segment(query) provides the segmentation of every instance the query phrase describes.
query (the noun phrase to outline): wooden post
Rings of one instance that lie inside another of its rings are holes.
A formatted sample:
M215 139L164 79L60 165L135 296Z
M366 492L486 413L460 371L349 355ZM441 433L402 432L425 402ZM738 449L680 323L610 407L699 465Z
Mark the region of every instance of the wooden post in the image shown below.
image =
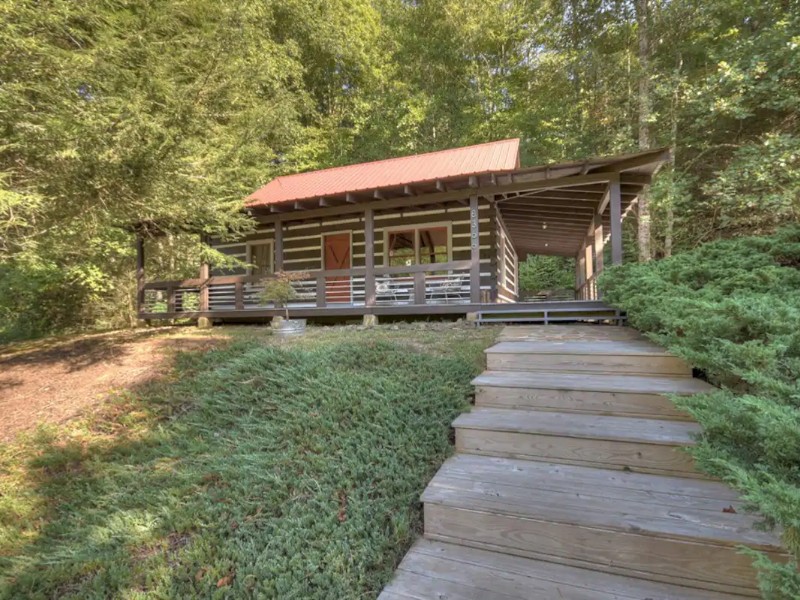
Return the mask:
M611 230L612 264L617 265L623 262L622 225L621 192L619 177L616 177L609 182L609 196L611 219Z
M591 279L594 273L593 252L593 243L587 240L585 243L584 256L585 273L586 277L586 284L585 299L594 300L593 283Z
M594 214L594 242L595 264L595 269L598 274L602 272L604 267L604 235L602 219L602 215L598 214Z
M319 272L316 277L316 307L324 307L326 304L326 277Z
M199 306L198 308L200 312L206 312L209 308L209 297L208 280L210 276L210 266L205 259L201 264L199 273L199 277L201 281L199 291ZM201 238L201 244L206 244L207 242L206 236L202 235Z
M284 253L283 244L283 224L281 219L277 219L274 224L274 249L275 257L274 255L275 271L283 271L283 258Z
M376 301L374 264L375 260L374 243L374 210L370 208L365 210L364 223L365 249L365 306L373 306Z
M471 263L470 270L470 303L475 304L480 303L480 247L479 224L479 209L478 196L470 196L470 247L471 251L470 256Z
M145 283L145 261L144 240L141 235L137 235L136 240L136 275L137 295L136 294L137 314L143 311L145 298L145 291L144 287Z
M414 286L414 303L418 305L424 305L426 302L425 277L425 272L416 272L413 274Z
M577 299L583 299L583 293L584 291L583 286L585 282L585 268L584 263L585 259L584 246L585 240L576 256L576 283Z
M595 213L593 220L594 231L593 234L593 241L595 261L595 275L599 276L604 267L604 236L602 218L601 214ZM601 295L599 288L597 286L595 280L594 291L594 299L600 299Z
M235 310L244 310L244 287L243 282L240 280L234 284Z
M171 285L167 289L167 313L172 314L176 313L176 288Z

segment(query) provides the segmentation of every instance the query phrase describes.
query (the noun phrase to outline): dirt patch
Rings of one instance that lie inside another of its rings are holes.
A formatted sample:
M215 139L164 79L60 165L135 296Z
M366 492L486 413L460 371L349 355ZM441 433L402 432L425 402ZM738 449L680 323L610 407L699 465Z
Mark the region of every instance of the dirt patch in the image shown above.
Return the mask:
M224 336L185 327L157 328L83 336L64 340L39 342L6 348L0 355L0 441L9 441L20 432L32 429L40 423L61 423L101 403L111 393L129 389L164 374L171 364L170 359L176 351L206 349L221 342Z

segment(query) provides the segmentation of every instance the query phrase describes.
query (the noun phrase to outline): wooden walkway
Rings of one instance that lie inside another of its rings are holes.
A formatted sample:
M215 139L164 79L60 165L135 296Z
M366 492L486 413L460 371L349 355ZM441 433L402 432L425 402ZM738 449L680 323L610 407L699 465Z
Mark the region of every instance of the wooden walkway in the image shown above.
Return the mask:
M499 343L487 351L488 370L475 379L476 408L455 420L457 454L445 463L423 493L425 534L408 553L378 600L716 600L760 597L750 558L737 552L742 543L777 556L782 554L777 536L754 529L754 518L744 513L736 494L724 484L697 473L682 446L690 445L698 428L665 397L664 393L693 394L711 387L692 378L691 367L626 327L564 325L560 326L518 326L505 328Z

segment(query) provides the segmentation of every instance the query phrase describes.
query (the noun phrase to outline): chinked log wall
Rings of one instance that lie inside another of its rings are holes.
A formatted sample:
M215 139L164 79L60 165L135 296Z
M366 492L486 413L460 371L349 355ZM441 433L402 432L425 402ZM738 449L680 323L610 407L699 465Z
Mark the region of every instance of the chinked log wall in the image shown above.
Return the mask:
M468 284L460 289L461 298L455 303L507 302L516 300L516 256L513 251L505 253L507 280L513 282L514 289L498 286L498 268L501 258L497 250L502 226L496 207L483 197L473 196L458 203L421 207L412 206L395 210L365 208L363 213L332 214L304 220L296 215L287 216L285 220L271 219L258 225L255 233L235 242L206 241L221 252L243 261L249 261L248 243L272 242L274 270L309 271L310 280L302 285L302 301L329 310L326 291L333 277L349 277L351 298L356 305L374 306L376 302L375 285L378 278L406 274L402 284L405 299L399 297L399 304L430 312L423 305L437 302L437 293L441 295L442 284L437 272L448 271L452 277L467 277ZM249 276L246 266L230 270L217 269L211 272L205 264L201 269L200 278L181 281L144 282L143 269L136 273L139 284L139 313L144 318L167 318L171 316L231 313L258 308L258 277ZM386 230L426 227L448 227L449 235L450 260L445 263L388 268L384 263ZM352 242L352 266L345 270L323 270L323 236L329 233L350 233ZM194 294L198 294L198 308L188 308L186 302ZM164 302L166 310L153 311L152 302ZM369 219L373 222L371 244L367 241ZM143 246L138 243L139 257L143 260ZM473 234L477 230L477 246L473 247ZM145 302L145 290L151 293L149 302ZM373 251L368 258L366 248L371 245Z
M275 268L290 271L316 271L322 269L322 235L329 233L350 232L352 236L352 265L353 269L366 267L364 215L359 214L324 218L315 223L299 223L287 222L283 224L283 256L280 262L275 248ZM384 265L384 229L402 226L416 227L428 225L433 226L444 224L451 226L452 262L470 261L470 206L455 207L410 209L375 215L374 255L376 268ZM497 239L495 209L485 199L479 198L479 235L481 287L484 292L495 290L497 275ZM212 240L211 245L221 252L243 261L247 260L247 242L275 241L274 223L260 225L255 233L241 241L222 243ZM213 270L211 275L244 275L246 270L241 268L234 270Z

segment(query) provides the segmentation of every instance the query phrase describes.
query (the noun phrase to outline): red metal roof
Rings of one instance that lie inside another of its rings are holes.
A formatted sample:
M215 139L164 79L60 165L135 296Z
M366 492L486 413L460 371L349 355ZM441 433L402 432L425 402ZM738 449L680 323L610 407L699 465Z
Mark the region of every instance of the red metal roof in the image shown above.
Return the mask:
M457 177L509 171L519 167L519 138L510 139L428 153L358 164L278 177L248 196L247 207L261 206L290 201L368 191L379 188L394 187Z

